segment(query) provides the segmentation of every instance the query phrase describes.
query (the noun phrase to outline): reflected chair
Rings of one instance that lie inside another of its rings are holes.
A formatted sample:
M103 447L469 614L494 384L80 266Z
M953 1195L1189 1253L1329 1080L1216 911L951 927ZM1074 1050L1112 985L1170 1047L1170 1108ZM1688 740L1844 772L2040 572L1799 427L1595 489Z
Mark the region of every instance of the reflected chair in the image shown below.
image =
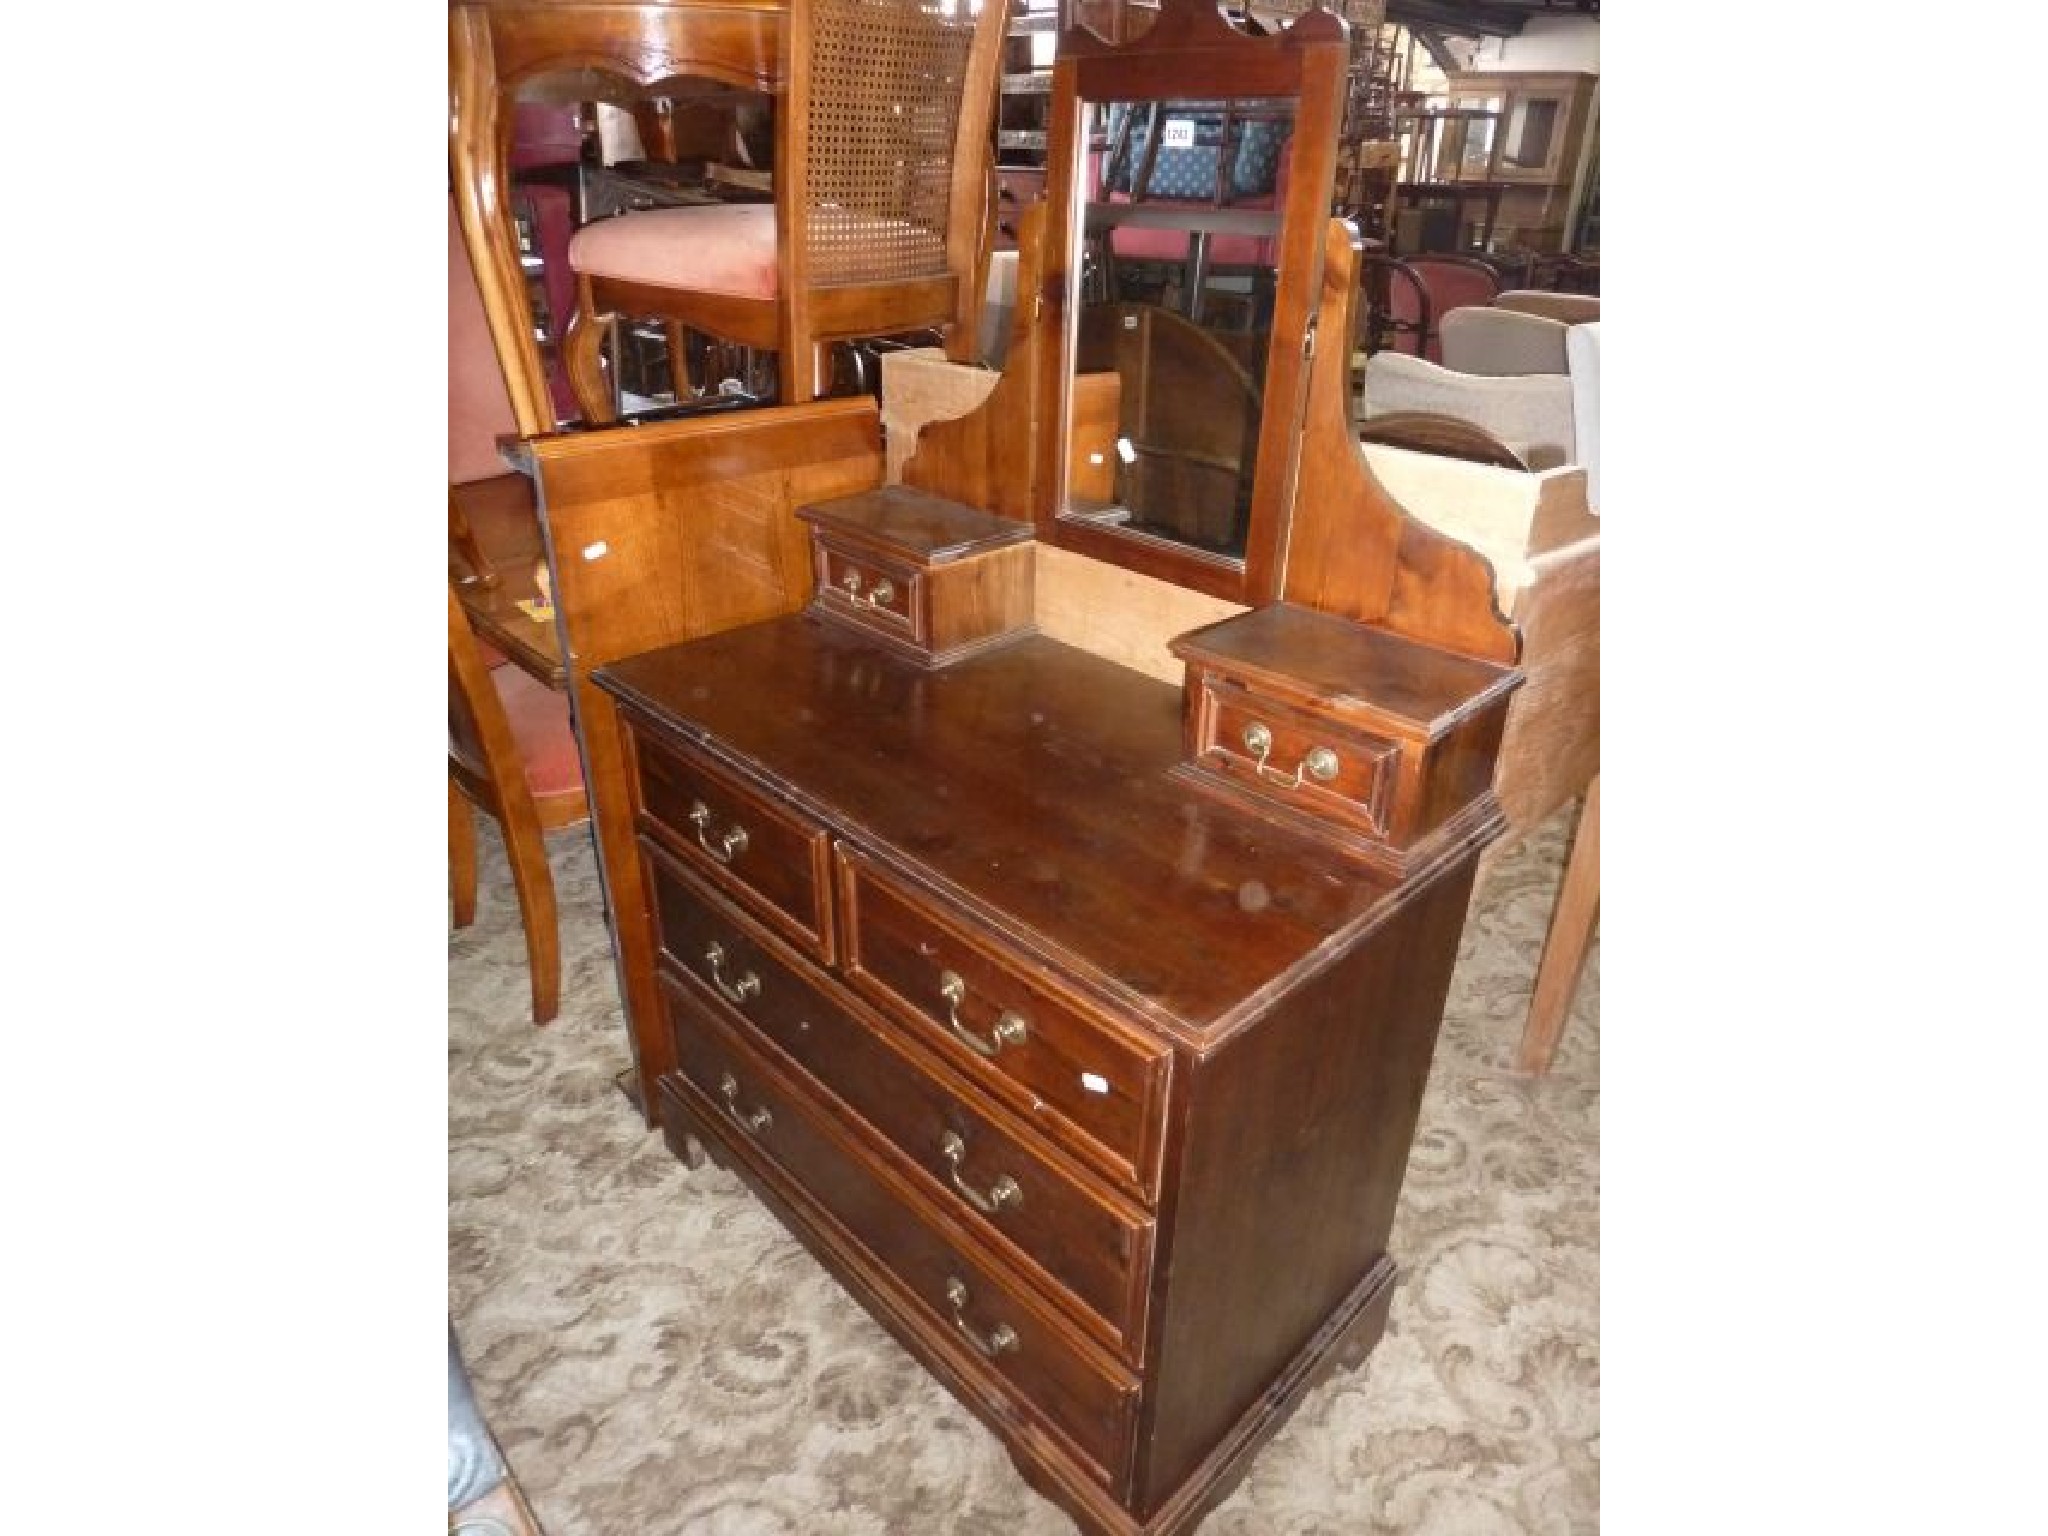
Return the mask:
M1569 324L1578 324L1600 319L1600 300L1598 295L1556 292L1537 289L1510 289L1497 294L1492 301L1493 307L1548 317Z
M516 890L528 954L534 1022L544 1025L557 1015L560 995L560 951L556 900L543 833L589 821L589 811L567 695L551 689L515 666L488 667L452 585L449 594L449 841L454 926L466 927L474 920L477 896L477 855L471 805L498 821Z
M1445 367L1461 373L1491 376L1567 373L1566 337L1570 326L1548 317L1489 306L1466 305L1443 315L1438 323L1440 360Z
M1479 258L1448 254L1417 254L1401 258L1422 284L1428 295L1430 323L1419 355L1433 362L1442 362L1439 336L1445 314L1462 306L1488 306L1503 287L1498 270Z
M985 0L977 16L960 0L790 0L788 89L778 105L774 204L733 204L645 210L585 225L569 244L579 291L565 346L570 378L586 422L607 423L617 416L598 353L608 321L623 316L672 320L730 343L778 353L779 399L796 404L818 396L828 342L943 327L950 358L974 362L992 220L991 123L1008 6L1001 0Z

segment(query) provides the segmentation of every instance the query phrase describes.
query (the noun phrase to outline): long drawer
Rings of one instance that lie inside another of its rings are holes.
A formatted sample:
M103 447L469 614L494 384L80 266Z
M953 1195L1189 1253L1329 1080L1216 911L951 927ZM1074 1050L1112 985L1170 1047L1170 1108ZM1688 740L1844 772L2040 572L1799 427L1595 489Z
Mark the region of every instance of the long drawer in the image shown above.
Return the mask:
M820 1207L860 1249L899 1305L920 1314L932 1332L947 1339L958 1369L991 1390L1012 1415L1034 1420L1063 1443L1115 1494L1127 1482L1139 1392L1135 1379L1084 1342L957 1229L902 1185L892 1187L846 1132L801 1086L710 1014L674 991L669 1005L694 1015L677 1033L680 1074L662 1079L663 1119L674 1133L678 1113L770 1174L794 1207Z
M831 983L696 880L660 848L644 840L662 950L663 982L673 992L688 987L699 1003L728 1010L728 1020L764 1038L895 1147L934 1200L1072 1309L1080 1322L1135 1365L1141 1356L1154 1230L1150 1213L1095 1183L997 1110L974 1102L982 1095L898 1037L900 1030L832 991Z
M828 834L821 824L775 799L699 750L636 731L642 835L649 834L809 954L828 964L833 960Z
M917 1030L919 1036L974 1081L1001 1097L1023 1116L1147 1198L1156 1197L1171 1056L1169 1047L1093 1006L1035 962L1002 946L971 918L842 842L838 844L842 965L853 988Z

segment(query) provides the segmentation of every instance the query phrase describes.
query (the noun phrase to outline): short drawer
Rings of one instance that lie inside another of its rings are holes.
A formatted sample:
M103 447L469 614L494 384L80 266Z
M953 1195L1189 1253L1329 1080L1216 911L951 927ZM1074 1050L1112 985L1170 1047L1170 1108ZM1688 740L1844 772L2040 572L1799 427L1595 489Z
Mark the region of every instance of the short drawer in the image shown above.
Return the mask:
M1399 762L1400 745L1306 712L1233 683L1213 678L1205 679L1191 759L1202 768L1286 803L1341 818L1376 836L1386 835Z
M678 1033L680 1073L660 1082L664 1128L672 1141L692 1127L737 1150L806 1215L808 1207L820 1208L864 1256L897 1307L916 1315L928 1340L936 1340L963 1373L1014 1414L1040 1421L1090 1466L1103 1484L1119 1494L1127 1479L1138 1394L1136 1380L1088 1345L973 1240L925 1206L910 1187L897 1181L799 1085L707 1012L678 1003L697 1017Z
M910 1025L973 1081L1001 1097L1028 1123L1147 1197L1155 1196L1171 1055L1167 1045L1102 1011L1027 957L1010 953L945 901L889 873L860 851L839 844L839 868L845 929L842 966L853 987Z
M829 839L822 825L779 802L697 750L635 730L641 813L640 828L808 953L829 964L833 957L829 872Z
M925 578L920 572L834 547L819 539L815 546L817 601L839 616L888 636L920 643L925 642L921 586Z
M714 994L744 1024L760 1034L895 1147L934 1203L977 1232L1074 1313L1083 1326L1135 1363L1140 1356L1154 1232L1153 1218L1033 1144L1036 1138L1008 1126L1000 1112L975 1106L977 1091L888 1038L889 1026L864 1022L855 1003L836 1001L823 977L809 979L804 963L748 929L744 920L658 861L653 880L666 955L660 979L669 995L681 998L690 976L694 1002L711 1005ZM672 1008L671 1025L687 1024L689 1011Z

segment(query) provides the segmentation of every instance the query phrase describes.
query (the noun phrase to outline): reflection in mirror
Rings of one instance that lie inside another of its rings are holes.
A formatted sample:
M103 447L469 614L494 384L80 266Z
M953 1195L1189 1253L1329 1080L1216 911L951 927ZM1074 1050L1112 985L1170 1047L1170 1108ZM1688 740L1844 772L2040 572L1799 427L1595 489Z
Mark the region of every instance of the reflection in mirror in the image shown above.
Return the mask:
M1181 544L1238 563L1246 553L1276 287L1277 241L1294 113L1289 97L1088 102L1083 123L1087 160L1075 348L1074 468L1065 516Z

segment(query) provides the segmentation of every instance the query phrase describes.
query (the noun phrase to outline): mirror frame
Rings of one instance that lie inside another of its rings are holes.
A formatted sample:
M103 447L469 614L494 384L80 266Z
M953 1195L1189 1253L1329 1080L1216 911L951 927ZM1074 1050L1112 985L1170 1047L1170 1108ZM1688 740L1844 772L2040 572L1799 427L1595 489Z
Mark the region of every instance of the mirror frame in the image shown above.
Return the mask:
M1157 21L1145 33L1119 46L1081 25L1062 33L1054 65L1049 116L1044 271L1038 290L1040 349L1035 416L1039 424L1033 469L1033 518L1040 541L1208 594L1249 605L1272 601L1281 589L1310 368L1312 324L1320 289L1349 54L1349 27L1333 12L1313 7L1276 35L1258 38L1239 32L1223 19L1212 0L1161 0ZM1226 98L1292 98L1296 103L1287 200L1281 211L1276 284L1245 554L1242 562L1172 541L1065 518L1076 328L1085 139L1081 131L1083 103Z

